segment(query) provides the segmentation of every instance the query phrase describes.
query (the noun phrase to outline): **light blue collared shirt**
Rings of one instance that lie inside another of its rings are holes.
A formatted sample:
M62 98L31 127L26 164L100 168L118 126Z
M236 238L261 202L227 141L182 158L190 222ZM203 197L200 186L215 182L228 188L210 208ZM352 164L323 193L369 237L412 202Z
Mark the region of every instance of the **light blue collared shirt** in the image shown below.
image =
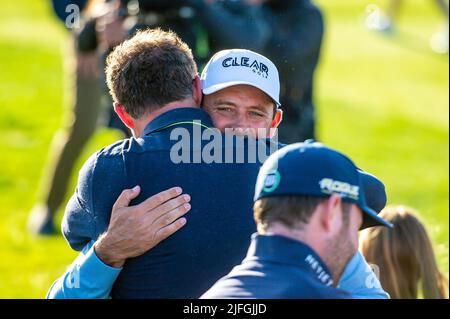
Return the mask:
M79 255L62 276L54 282L47 294L46 298L51 299L104 299L109 298L112 287L122 268L115 268L107 265L99 259L93 247L95 242L92 241L87 244Z
M388 299L390 298L389 294L382 289L381 284L378 278L371 267L367 262L362 254L358 251L352 258L347 265L340 280L339 287L351 293L354 298L367 299Z

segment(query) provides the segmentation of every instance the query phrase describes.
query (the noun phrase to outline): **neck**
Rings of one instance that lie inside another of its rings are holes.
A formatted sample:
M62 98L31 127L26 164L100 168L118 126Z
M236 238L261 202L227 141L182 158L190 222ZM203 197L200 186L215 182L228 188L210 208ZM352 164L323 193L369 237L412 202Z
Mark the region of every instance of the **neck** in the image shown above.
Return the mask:
M311 248L327 265L331 272L333 269L326 262L328 259L326 255L326 251L324 243L321 239L321 236L311 229L310 225L306 224L303 224L299 227L289 228L280 223L274 223L268 227L264 230L258 228L258 232L263 235L276 235L286 237L290 239L296 240L305 244Z
M307 225L303 228L289 228L280 223L274 223L268 227L264 230L258 230L259 233L265 235L277 235L285 237L302 242L314 249L315 243L314 236L313 238L309 238L306 233L307 233Z
M169 103L146 115L141 118L133 121L135 125L132 130L133 136L136 138L142 137L146 126L157 117L162 114L169 111L174 109L190 107L191 108L199 108L199 107L192 97L186 99L177 101Z

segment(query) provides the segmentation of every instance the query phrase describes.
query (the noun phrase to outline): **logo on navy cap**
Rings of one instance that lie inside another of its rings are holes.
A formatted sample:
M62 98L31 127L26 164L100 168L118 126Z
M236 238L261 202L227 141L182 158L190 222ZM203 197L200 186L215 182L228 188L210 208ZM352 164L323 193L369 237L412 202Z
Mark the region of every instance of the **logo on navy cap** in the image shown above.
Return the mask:
M264 63L260 62L256 59L252 60L248 57L229 57L225 59L224 59L222 63L223 68L236 67L245 67L249 68L255 73L265 78L268 78L269 74L269 68Z
M333 193L337 193L355 200L358 200L359 196L359 186L353 185L343 182L335 180L328 178L323 178L319 183L322 193L324 193L329 195Z
M280 182L281 178L281 176L279 172L277 171L271 171L273 172L269 172L265 179L263 191L269 193L274 191L278 186Z

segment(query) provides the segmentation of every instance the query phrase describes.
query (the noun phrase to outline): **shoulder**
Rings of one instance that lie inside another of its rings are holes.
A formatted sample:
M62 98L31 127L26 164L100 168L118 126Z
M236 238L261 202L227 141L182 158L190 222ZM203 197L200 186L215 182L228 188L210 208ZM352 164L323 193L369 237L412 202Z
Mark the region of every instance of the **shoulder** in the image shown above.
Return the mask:
M274 281L278 281L279 287L278 285L279 293L281 298L306 299L348 299L353 297L345 291L332 286L328 286L318 281L316 277L306 270L301 268L288 266L280 267L277 265L273 265L271 270L268 275L272 275Z
M85 180L91 180L94 176L98 177L99 175L103 176L102 172L111 173L119 167L122 172L123 160L123 156L127 151L131 142L129 138L124 140L121 140L103 148L90 156L86 161L82 167L79 173L79 181Z
M88 159L87 164L89 161L91 166L92 164L96 169L101 168L105 166L109 166L108 164L119 162L123 161L124 155L129 152L131 147L136 140L132 138L120 140L101 149L94 154Z
M293 267L281 267L277 264L256 262L249 263L237 266L226 276L222 278L211 287L201 298L206 299L248 298L279 299L349 299L353 297L350 294L338 288L323 285L305 271L299 270Z
M128 138L130 139L126 139L120 140L103 148L97 152L98 157L114 157L121 156L125 153L129 151L131 146L135 140L134 138Z
M327 286L317 280L317 279L306 274L304 274L298 279L304 284L300 285L296 284L295 281L290 281L290 290L295 291L304 298L323 299L351 299L352 295L346 291L332 286Z

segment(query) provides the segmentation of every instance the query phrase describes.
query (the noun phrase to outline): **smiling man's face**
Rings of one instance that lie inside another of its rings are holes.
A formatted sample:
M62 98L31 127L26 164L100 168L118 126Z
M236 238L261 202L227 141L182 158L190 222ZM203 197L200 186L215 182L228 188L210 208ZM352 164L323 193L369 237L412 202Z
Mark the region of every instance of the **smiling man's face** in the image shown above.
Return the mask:
M257 134L257 128L263 128L267 129L277 127L281 120L281 111L277 111L274 103L270 97L260 90L252 86L246 85L237 85L226 88L214 93L204 96L203 101L203 108L211 117L215 127L223 132L225 128L242 129L249 129L253 136L264 137ZM272 137L268 135L266 137Z

